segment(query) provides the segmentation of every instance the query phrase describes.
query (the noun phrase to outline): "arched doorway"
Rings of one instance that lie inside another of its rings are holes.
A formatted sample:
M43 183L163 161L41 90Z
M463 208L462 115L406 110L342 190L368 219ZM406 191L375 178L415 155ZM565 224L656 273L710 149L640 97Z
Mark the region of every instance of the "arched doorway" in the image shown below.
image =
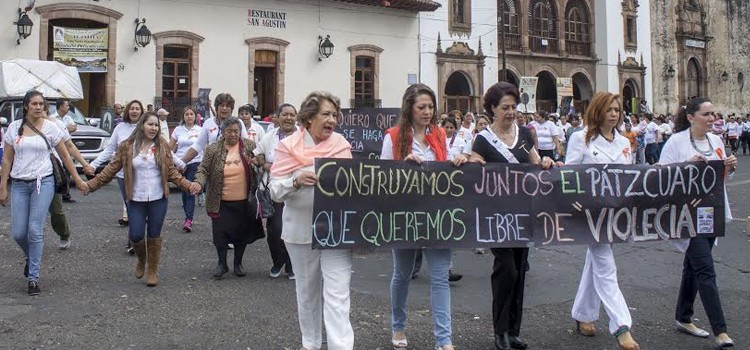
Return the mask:
M687 68L686 85L687 98L690 99L694 97L698 97L702 96L701 85L702 87L702 80L700 66L696 58L691 58L688 62Z
M574 108L576 113L584 113L590 102L593 96L593 88L591 82L585 74L579 72L572 75L573 85L573 100Z
M629 79L625 82L622 93L623 101L623 108L626 113L635 113L638 105L638 90L636 82L632 79Z
M506 73L507 79L503 79L503 75L502 70L498 70L498 81L502 81L504 80L512 84L517 87L519 86L519 79L514 72L510 70L506 70Z
M444 95L445 106L444 111L460 110L463 113L472 110L473 105L472 100L472 85L469 78L463 72L456 71L449 76L445 86L445 97Z
M543 71L537 74L538 80L537 88L536 92L537 110L548 112L557 112L557 90L556 79L554 75L547 71Z

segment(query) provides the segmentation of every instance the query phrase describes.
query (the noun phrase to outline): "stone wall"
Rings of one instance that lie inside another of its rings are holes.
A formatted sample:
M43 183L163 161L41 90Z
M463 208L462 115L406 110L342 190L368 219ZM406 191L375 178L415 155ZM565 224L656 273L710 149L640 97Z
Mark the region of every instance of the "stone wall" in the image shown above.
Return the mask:
M744 86L750 72L750 2L745 0L657 0L650 3L652 31L652 61L651 76L654 86L653 100L650 104L656 113L675 112L688 96L681 96L685 82L680 73L684 66L684 56L679 53L679 43L676 37L678 15L683 2L696 1L705 11L706 34L712 38L706 42L706 55L705 70L702 77L706 82L705 86L707 91L703 94L712 99L717 107L717 111L724 113L750 113L750 87ZM672 66L678 73L672 78L668 78L667 71ZM727 81L722 80L723 72L727 72Z

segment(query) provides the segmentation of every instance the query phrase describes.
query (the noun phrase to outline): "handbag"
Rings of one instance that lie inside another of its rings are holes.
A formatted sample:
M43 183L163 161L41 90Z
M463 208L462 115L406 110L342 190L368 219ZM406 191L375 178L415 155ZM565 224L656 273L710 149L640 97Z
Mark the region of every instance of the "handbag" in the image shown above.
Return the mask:
M61 194L68 193L69 185L69 179L68 174L62 164L62 163L54 153L50 143L46 136L37 129L30 123L27 123L32 130L42 137L46 144L48 149L49 153L50 160L52 164L55 187L55 193Z
M258 211L261 217L265 218L269 218L273 215L275 211L273 208L273 200L271 200L271 192L268 188L268 176L265 176L265 173L262 169L260 172L260 176L258 188L255 192L255 199L258 204Z

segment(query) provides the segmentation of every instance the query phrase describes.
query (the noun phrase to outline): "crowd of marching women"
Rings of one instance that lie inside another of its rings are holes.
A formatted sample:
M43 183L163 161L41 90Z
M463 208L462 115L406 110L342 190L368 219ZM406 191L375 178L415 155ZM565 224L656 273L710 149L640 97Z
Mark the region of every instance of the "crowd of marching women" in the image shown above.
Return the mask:
M55 179L61 161L82 193L89 194L116 178L127 211L129 248L137 258L133 275L156 287L170 181L183 190L184 232L192 231L196 195L205 193L205 208L210 220L218 262L213 277L220 278L229 272L228 251L234 249L233 274L245 276L242 260L246 246L266 234L272 259L270 277L279 277L283 271L295 281L302 350L316 350L322 348L324 326L328 350L354 349L355 335L350 320L351 250L311 250L311 229L314 189L319 180L314 170L314 158L352 158L350 142L335 131L341 110L339 98L327 92L312 92L298 107L285 103L278 108L273 129L265 130L252 120L253 106L242 106L234 118L235 100L228 94L219 94L214 101L215 116L198 125L196 109L185 108L179 125L168 138L161 137L164 126L158 113L145 112L141 103L133 100L125 108L124 121L115 128L108 149L91 164L83 163L88 182L78 177L65 144L70 137L64 126L48 115L44 96L32 91L24 97L23 118L11 123L4 137L5 149L0 187L0 205L11 204L11 233L26 257L24 273L28 281L28 294L39 295L44 219L56 192ZM403 96L400 119L384 136L380 158L396 162L450 162L458 168L466 163L528 163L545 169L573 164L633 164L640 148L635 125L646 123L635 116L625 119L620 96L604 92L596 93L583 116L560 117L537 111L531 118L518 112L519 94L516 86L502 81L490 87L484 95L484 114L453 112L437 116L435 92L424 84L409 85ZM428 263L435 350L454 350L451 322L451 248L393 249L393 268L391 282L391 342L394 349L408 349L407 304L410 282L424 255ZM712 255L715 238L695 238L674 242L685 257L674 322L676 329L697 337L714 336L718 348L733 346L724 320ZM598 332L594 325L602 305L610 321L607 330L621 349L640 349L632 334L632 315L618 284L616 264L611 244L590 244L570 316L582 336L595 336ZM738 160L723 149L725 144L714 132L716 117L712 102L698 97L689 101L676 116L669 138L654 151L651 140L645 141L644 152L649 160L663 164L723 160L728 173L733 173ZM529 266L527 248L491 248L494 260L490 281L492 289L492 319L496 349L526 349L528 344L521 338L525 276ZM692 320L695 298L699 294L707 314L711 332L699 328ZM98 174L94 169L108 162ZM727 201L726 216L731 217Z

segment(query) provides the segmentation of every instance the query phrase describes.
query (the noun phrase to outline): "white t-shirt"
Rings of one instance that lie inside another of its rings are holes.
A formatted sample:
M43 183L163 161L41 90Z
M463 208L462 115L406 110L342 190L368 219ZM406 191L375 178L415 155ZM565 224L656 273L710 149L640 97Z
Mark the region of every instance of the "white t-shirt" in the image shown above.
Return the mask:
M652 122L648 122L645 129L644 138L645 144L649 144L657 142L656 135L658 127L652 120Z
M176 127L172 132L171 139L175 140L177 144L177 149L175 153L175 157L182 158L186 154L188 149L197 141L201 130L201 127L196 124L191 128L189 129L184 124ZM189 164L200 163L202 160L203 152L202 149L195 158L188 163Z
M74 125L76 124L74 120L68 115L67 114L62 118L60 118L58 113L56 111L51 114L48 116L62 121L65 126Z
M453 160L455 156L463 154L471 155L471 151L472 143L472 138L466 138L462 135L460 135L455 131L453 137L447 138L446 137L447 160Z
M191 147L193 149L199 152L204 150L206 146L215 142L219 139L220 135L219 125L217 125L217 121L215 117L212 117L204 122L200 133L198 138L195 142ZM243 123L240 120L240 126L241 130L240 135L243 139L248 137L247 131Z
M169 142L169 136L170 138L168 123L165 121L160 120L160 133L161 137L166 141Z
M728 122L730 123L726 123L725 128L727 132L728 137L734 138L739 136L741 132L741 128L739 124L735 122Z
M22 118L14 121L8 126L4 139L5 147L9 147L13 148L15 154L12 167L10 173L10 177L14 179L25 180L40 179L53 174L52 162L50 160L47 144L43 138L35 132L26 130L23 135L19 136L19 128L22 122ZM63 140L64 134L56 124L46 118L40 131L47 139L53 149Z
M750 121L747 121L742 123L742 131L745 132L750 132Z
M58 118L54 118L50 120L53 121L58 128L60 128L64 135L62 141L62 142L66 142L71 139L70 133L68 131L66 126L63 121ZM58 159L62 161L60 157L55 148L51 148L54 154Z
M552 122L548 120L541 124L537 123L534 126L538 140L538 144L539 150L555 150L555 145L553 137L558 137L559 133L559 128Z
M247 138L255 142L256 144L257 145L263 137L265 133L265 131L262 126L258 123L254 121L253 121L250 128L247 131Z
M663 123L657 127L657 142L665 142L668 137L672 134L672 128L667 123Z

